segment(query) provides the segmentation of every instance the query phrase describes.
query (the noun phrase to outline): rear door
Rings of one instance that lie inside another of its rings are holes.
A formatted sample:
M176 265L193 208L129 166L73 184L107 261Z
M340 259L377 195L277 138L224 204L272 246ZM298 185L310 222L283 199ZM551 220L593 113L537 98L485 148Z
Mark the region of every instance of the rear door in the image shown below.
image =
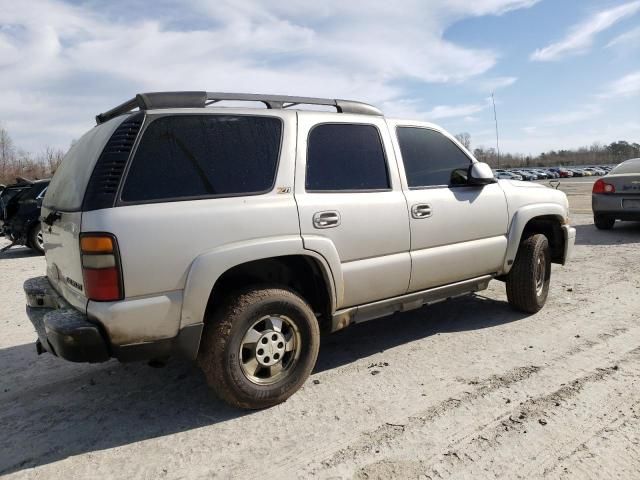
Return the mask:
M309 112L299 112L298 144L296 170L295 194L299 212L301 233L306 248L328 256L336 251L341 265L343 290L337 292L338 308L358 305L403 294L407 291L410 276L409 229L406 201L402 191L388 128L382 118L341 114L337 123L335 115Z
M412 269L409 291L417 291L456 282L499 271L503 262L507 244L508 213L505 195L498 183L481 186L468 186L460 174L466 172L473 159L449 136L440 130L427 126L394 123L396 150L409 207Z

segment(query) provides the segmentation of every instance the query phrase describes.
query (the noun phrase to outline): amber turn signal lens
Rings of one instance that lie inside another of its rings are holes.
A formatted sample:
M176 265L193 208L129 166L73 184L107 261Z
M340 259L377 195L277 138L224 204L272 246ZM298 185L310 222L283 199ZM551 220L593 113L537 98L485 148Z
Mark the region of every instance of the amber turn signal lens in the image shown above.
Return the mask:
M114 249L113 241L111 237L107 236L83 236L80 240L81 247L82 253L113 253Z

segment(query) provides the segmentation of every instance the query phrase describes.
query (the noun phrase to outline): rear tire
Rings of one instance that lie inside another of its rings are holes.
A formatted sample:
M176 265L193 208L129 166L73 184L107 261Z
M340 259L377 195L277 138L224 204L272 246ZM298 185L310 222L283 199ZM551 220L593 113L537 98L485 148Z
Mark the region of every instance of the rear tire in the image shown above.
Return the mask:
M316 362L320 340L319 326L313 311L306 301L292 291L281 288L255 288L232 294L227 304L217 309L205 323L198 361L209 385L221 399L233 406L248 409L266 408L283 402L299 389L309 376Z
M44 254L44 243L42 230L40 222L37 222L31 229L29 232L29 236L28 238L27 245L35 251L42 255Z
M528 313L536 313L543 307L547 299L550 281L551 267L551 262L549 246L547 238L541 234L536 234L527 238L520 245L513 266L506 278L506 291L509 304L517 310Z
M609 216L598 214L594 214L594 223L597 229L604 230L609 230L613 228L615 223L615 219Z

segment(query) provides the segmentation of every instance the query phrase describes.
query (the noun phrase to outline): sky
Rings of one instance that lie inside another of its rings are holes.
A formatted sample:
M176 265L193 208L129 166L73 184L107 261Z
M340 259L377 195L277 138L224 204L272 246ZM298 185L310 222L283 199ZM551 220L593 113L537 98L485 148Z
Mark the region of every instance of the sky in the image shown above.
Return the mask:
M122 1L0 0L0 125L8 131L17 146L36 154L47 146L65 148L95 124L94 116L144 91L200 90L281 94L361 100L379 106L388 117L424 120L439 124L452 133L469 132L473 147L496 147L493 111L490 95L494 93L502 152L530 154L620 140L640 142L640 0L324 0L242 0Z

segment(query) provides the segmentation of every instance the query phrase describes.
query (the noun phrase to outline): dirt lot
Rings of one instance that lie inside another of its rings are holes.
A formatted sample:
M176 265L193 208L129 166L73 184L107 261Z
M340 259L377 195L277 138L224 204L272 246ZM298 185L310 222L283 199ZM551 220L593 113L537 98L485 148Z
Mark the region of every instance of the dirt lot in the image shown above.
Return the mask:
M619 224L610 232L596 231L588 214L590 181L567 181L560 187L569 193L578 234L576 253L569 266L554 266L549 302L539 314L528 316L514 312L507 306L503 283L493 282L487 292L364 324L324 338L317 368L302 390L281 406L249 414L222 405L206 388L200 372L188 362L175 361L160 370L141 364L71 364L48 355L36 356L33 330L24 313L22 280L43 273L44 260L18 248L0 260L0 372L0 474L15 478L355 478L640 478L640 224Z

